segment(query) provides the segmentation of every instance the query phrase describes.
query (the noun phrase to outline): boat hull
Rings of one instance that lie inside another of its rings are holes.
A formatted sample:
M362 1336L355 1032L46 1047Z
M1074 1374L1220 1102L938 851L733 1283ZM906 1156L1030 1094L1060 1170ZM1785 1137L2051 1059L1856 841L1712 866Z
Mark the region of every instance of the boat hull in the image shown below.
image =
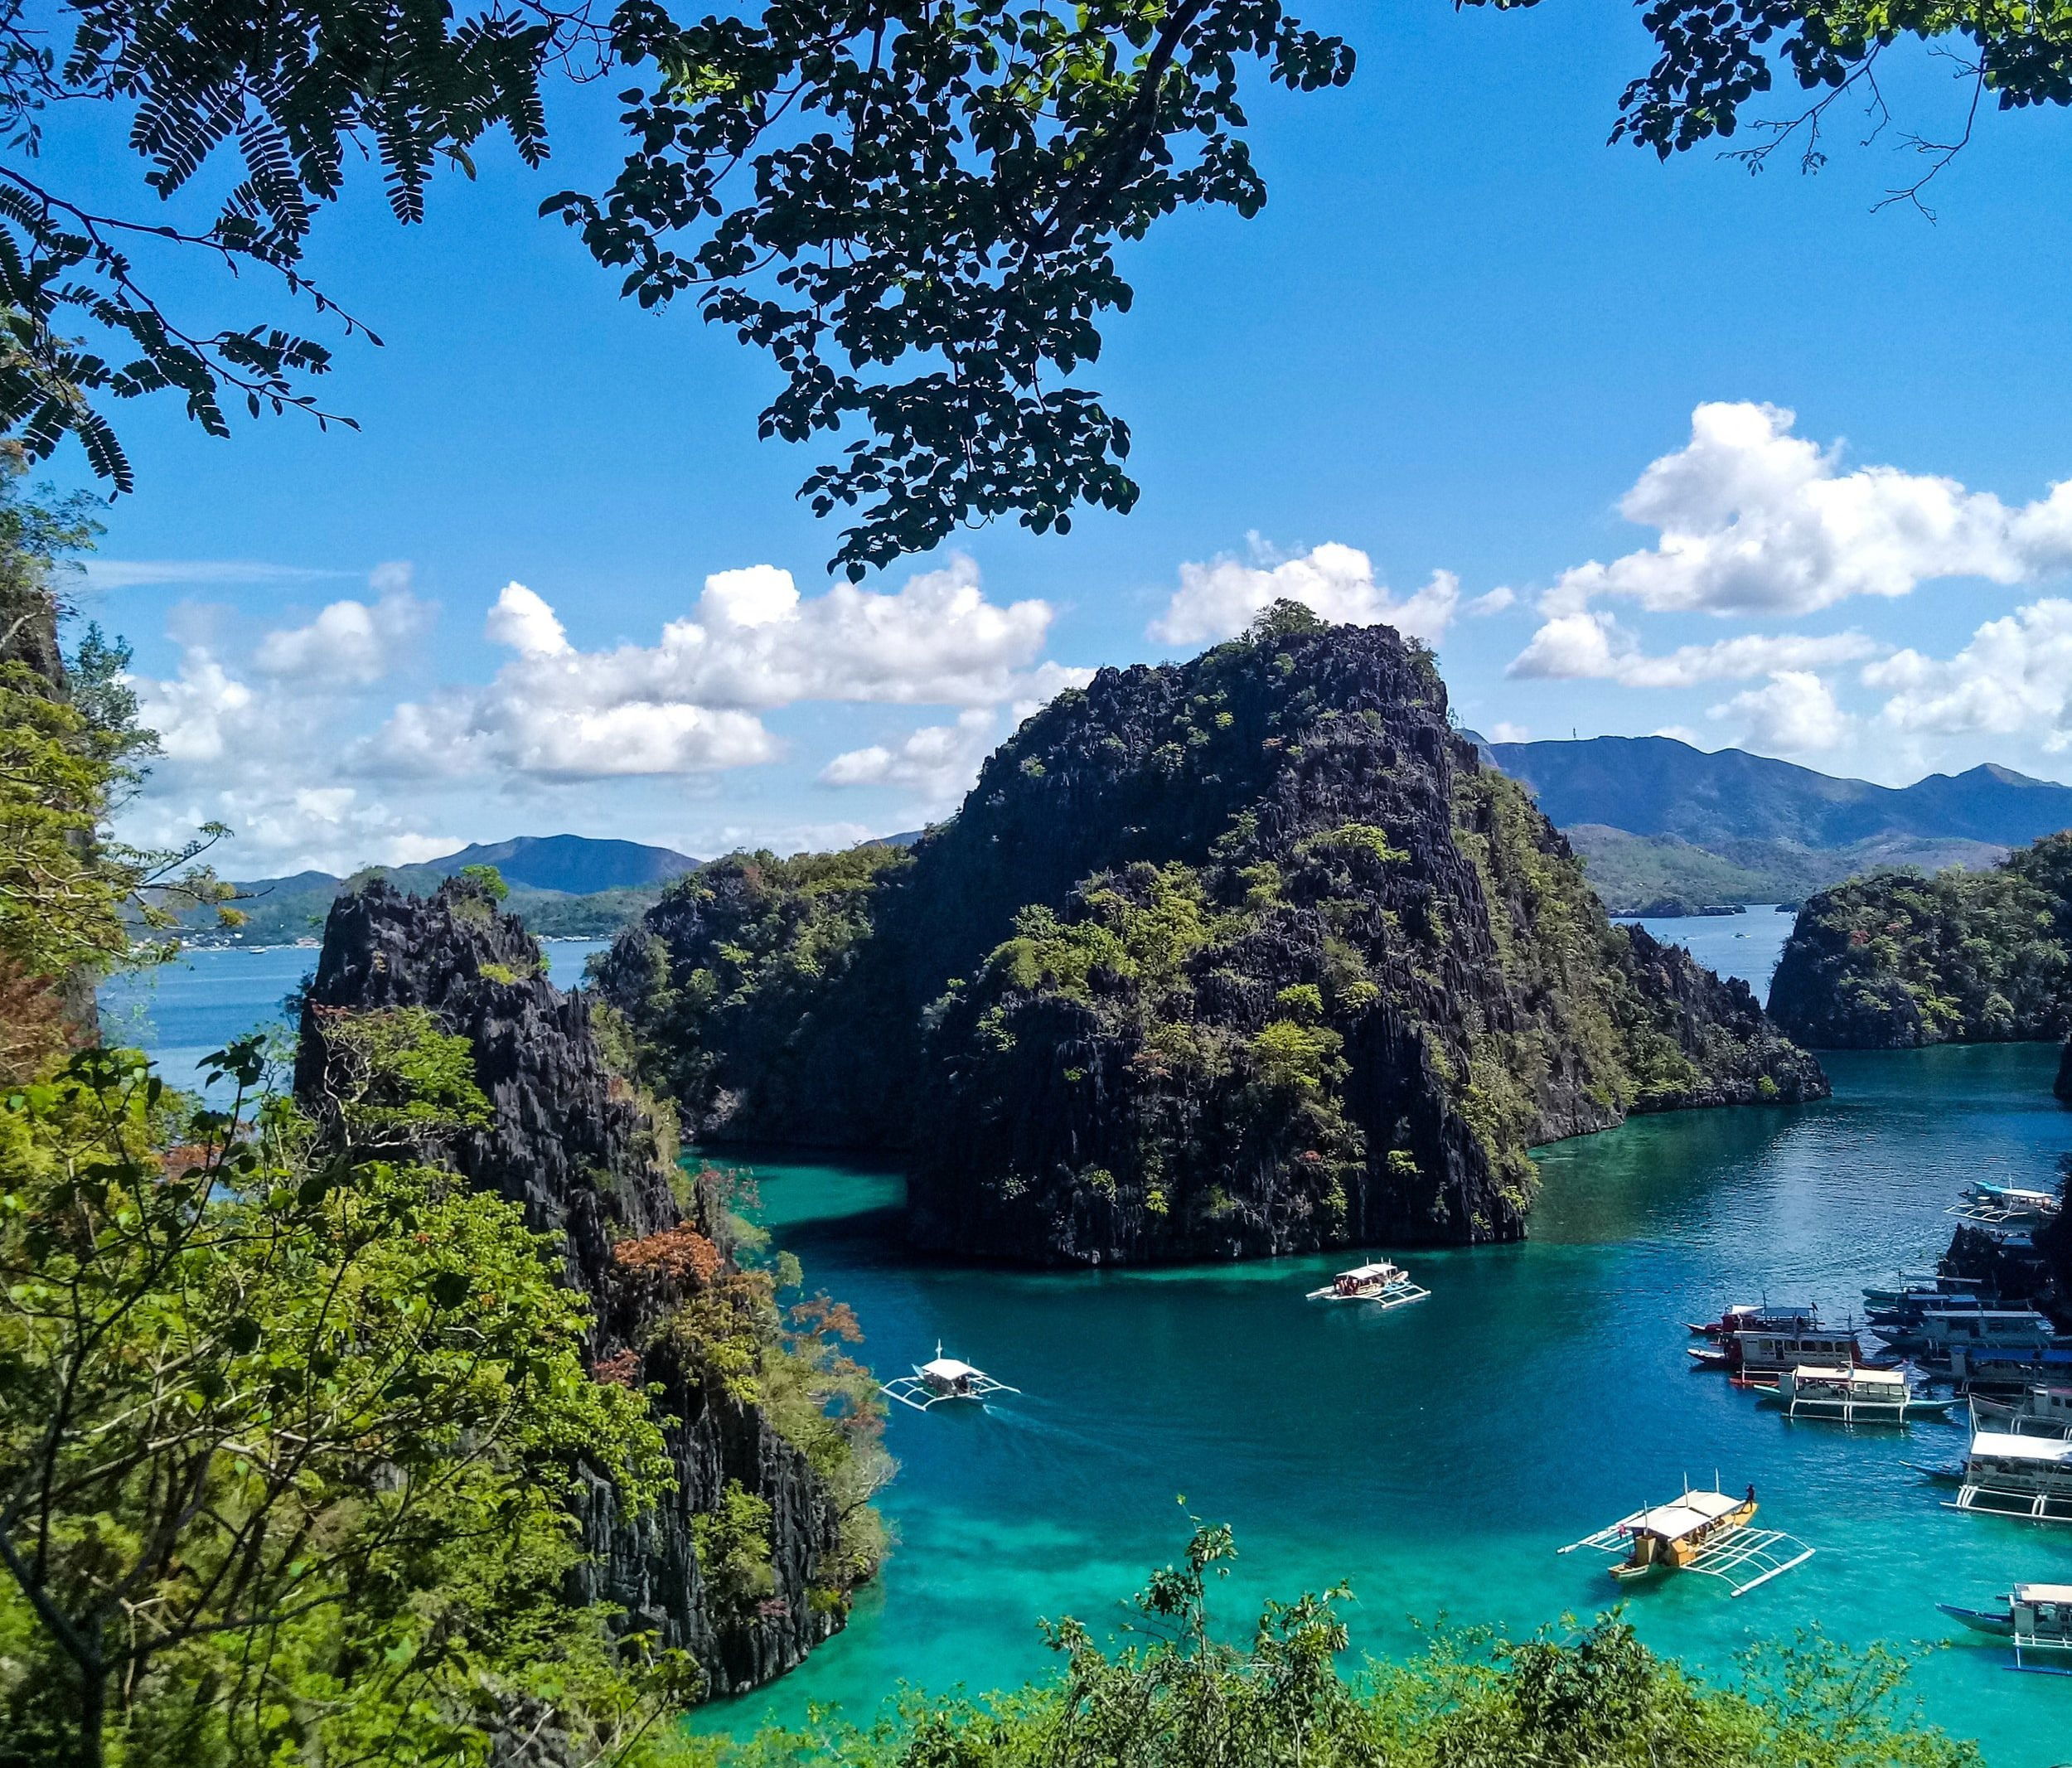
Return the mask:
M1939 1603L1935 1606L1942 1612L1973 1630L2005 1639L2011 1637L2013 1630L2011 1619L2004 1611L1997 1613L1978 1611L1946 1603Z

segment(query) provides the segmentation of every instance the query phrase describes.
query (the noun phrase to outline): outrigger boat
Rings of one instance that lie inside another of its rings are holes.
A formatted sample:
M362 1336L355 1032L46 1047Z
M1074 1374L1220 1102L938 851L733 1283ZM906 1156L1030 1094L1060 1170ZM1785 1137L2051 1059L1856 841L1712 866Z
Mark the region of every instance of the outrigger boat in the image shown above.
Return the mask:
M1891 1305L1866 1308L1866 1319L1873 1330L1886 1337L1893 1336L1893 1329L1918 1332L1920 1322L1930 1312L1998 1306L1997 1300L1988 1300L1969 1288L1940 1291L1932 1295L1919 1295Z
M1968 1297L1951 1297L1946 1302L1923 1306L1915 1320L1905 1325L1886 1325L1876 1329L1878 1336L1894 1349L1913 1353L1934 1364L1949 1364L1957 1346L1974 1349L2017 1349L2066 1348L2050 1319L2033 1308L1989 1308Z
M2058 1214L2063 1201L2056 1193L2046 1189L1992 1184L1980 1179L1967 1187L1959 1201L1945 1213L1992 1233L2029 1234Z
M1961 1470L1919 1469L1931 1478L1947 1482L1953 1479L1958 1488L1955 1499L1946 1501L1945 1508L2050 1522L2072 1522L2072 1441L1980 1429L1975 1431Z
M1391 1262L1382 1259L1338 1273L1329 1283L1310 1292L1306 1298L1312 1301L1369 1302L1383 1310L1429 1298L1431 1291L1416 1284L1402 1268Z
M2072 1386L2036 1385L2031 1385L2017 1400L2002 1402L1973 1395L1969 1402L1973 1428L2000 1431L2013 1434L2027 1434L2063 1440L2072 1439Z
M1953 1344L1945 1378L1961 1391L2022 1392L2034 1384L2062 1385L2072 1380L2072 1349L2055 1346L2003 1347L1971 1347L1959 1342Z
M1807 1365L1856 1368L1895 1368L1895 1361L1872 1359L1866 1354L1855 1329L1808 1326L1734 1331L1716 1347L1688 1347L1686 1353L1702 1368L1722 1368L1736 1379L1779 1377L1788 1369Z
M1937 1608L1973 1630L2011 1641L2016 1669L2072 1676L2072 1669L2052 1665L2029 1665L2021 1661L2024 1649L2072 1653L2072 1584L2055 1583L2015 1584L2000 1611L1979 1611L1939 1602Z
M1756 1304L1738 1304L1725 1308L1718 1320L1706 1324L1687 1323L1689 1332L1718 1342L1740 1331L1766 1330L1801 1330L1818 1325L1818 1310L1816 1305L1773 1305L1765 1302Z
M967 1363L945 1356L939 1340L935 1358L923 1364L914 1366L913 1374L895 1378L881 1385L881 1392L892 1399L922 1412L945 1400L984 1400L996 1393L1019 1393L1019 1389L999 1382Z
M1736 1498L1718 1489L1692 1491L1687 1488L1680 1499L1639 1510L1558 1551L1564 1554L1583 1548L1624 1556L1610 1572L1620 1582L1640 1579L1659 1571L1689 1571L1721 1578L1735 1598L1805 1562L1816 1550L1781 1531L1755 1529L1750 1526L1758 1509L1752 1485L1745 1497Z
M1758 1383L1760 1402L1779 1407L1789 1418L1829 1419L1847 1424L1871 1423L1903 1425L1916 1416L1944 1417L1956 1403L1955 1397L1932 1398L1914 1393L1904 1370L1805 1365L1782 1372L1774 1386Z
M1971 1291L1972 1280L1945 1276L1934 1272L1896 1272L1892 1286L1867 1286L1861 1292L1866 1309L1873 1310L1902 1308L1950 1293Z

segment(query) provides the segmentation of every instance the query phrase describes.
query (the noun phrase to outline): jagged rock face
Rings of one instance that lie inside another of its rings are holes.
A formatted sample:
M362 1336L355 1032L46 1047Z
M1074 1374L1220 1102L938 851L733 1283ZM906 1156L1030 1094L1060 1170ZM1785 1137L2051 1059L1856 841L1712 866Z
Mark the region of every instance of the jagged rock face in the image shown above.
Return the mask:
M426 1007L473 1045L477 1080L493 1110L487 1128L457 1136L437 1154L469 1179L522 1205L531 1228L561 1236L567 1282L589 1296L596 1311L593 1361L643 1347L650 1336L641 1292L617 1279L612 1243L675 1226L685 1218L645 1109L601 1051L584 993L564 993L546 981L540 950L520 923L463 882L450 884L429 899L405 896L378 880L333 904L316 975L306 997L296 1075L297 1095L322 1116L330 1055L325 1029L333 1015L388 1008ZM665 1346L644 1351L641 1378L664 1384L657 1417L675 1467L677 1490L645 1516L623 1515L608 1483L593 1480L580 1519L589 1559L571 1596L622 1608L627 1624L696 1658L717 1694L751 1688L787 1670L843 1623L840 1611L810 1601L822 1558L835 1550L837 1519L806 1459L750 1407L687 1380ZM748 1620L717 1618L707 1597L692 1542L692 1519L712 1510L729 1481L770 1503L776 1598Z
M1247 1256L1381 1239L1459 1242L1517 1237L1531 1195L1530 1144L1615 1124L1628 1110L1818 1097L1827 1087L1816 1064L1775 1034L1746 991L1608 923L1567 847L1523 794L1452 734L1430 653L1374 627L1271 632L1177 666L1106 671L1036 714L990 759L959 814L898 861L848 878L764 856L720 863L688 879L617 951L602 982L657 1054L658 1068L700 1134L813 1140L908 1152L913 1232L933 1247L1054 1263Z
M1520 1236L1532 1191L1527 1146L1615 1124L1628 1110L1812 1097L1827 1090L1816 1065L1770 1031L1753 1001L1673 952L1609 926L1561 837L1447 728L1444 690L1425 653L1374 627L1227 647L1179 669L1111 671L1031 722L988 766L957 824L945 834L1002 883L1034 870L1045 830L1116 828L1160 864L1121 851L1050 917L1025 915L969 985L946 996L930 1041L913 1189L914 1232L929 1245L1076 1262L1261 1255L1372 1242L1469 1243ZM911 878L917 893L936 856L924 849Z

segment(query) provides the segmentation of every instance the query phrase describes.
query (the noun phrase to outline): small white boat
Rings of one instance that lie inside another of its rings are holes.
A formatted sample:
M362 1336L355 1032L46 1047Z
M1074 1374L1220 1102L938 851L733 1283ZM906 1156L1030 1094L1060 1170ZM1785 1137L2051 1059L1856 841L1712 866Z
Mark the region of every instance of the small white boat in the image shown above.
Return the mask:
M2008 1640L2014 1646L2015 1669L2058 1674L2072 1674L2072 1669L2024 1664L2023 1650L2072 1653L2072 1583L2027 1583L2015 1585L1999 1610L1981 1611L1939 1602L1939 1610L1974 1630Z
M1019 1389L997 1381L974 1366L945 1355L939 1340L936 1356L927 1363L914 1366L913 1373L881 1384L881 1392L891 1399L922 1412L938 1402L949 1400L982 1401L996 1393L1019 1393Z
M1931 1398L1914 1393L1904 1370L1821 1365L1800 1365L1781 1372L1774 1385L1759 1386L1759 1402L1784 1409L1788 1417L1833 1420L1846 1424L1871 1423L1904 1425L1913 1417L1944 1417L1956 1403L1955 1398Z
M2053 1219L2062 1206L2061 1198L2053 1191L2032 1188L1998 1184L1982 1180L1967 1187L1959 1202L1945 1213L1969 1224L1997 1234L2027 1234Z
M1330 1283L1309 1292L1306 1298L1312 1301L1368 1302L1385 1310L1428 1298L1431 1291L1414 1283L1406 1271L1389 1260L1371 1262L1338 1273Z
M1948 1365L1959 1346L1968 1352L1984 1350L2036 1350L2069 1348L2050 1318L2035 1309L1989 1307L1964 1298L1953 1298L1948 1305L1929 1305L1920 1310L1917 1320L1907 1325L1888 1325L1874 1329L1890 1348L1918 1354L1924 1362Z

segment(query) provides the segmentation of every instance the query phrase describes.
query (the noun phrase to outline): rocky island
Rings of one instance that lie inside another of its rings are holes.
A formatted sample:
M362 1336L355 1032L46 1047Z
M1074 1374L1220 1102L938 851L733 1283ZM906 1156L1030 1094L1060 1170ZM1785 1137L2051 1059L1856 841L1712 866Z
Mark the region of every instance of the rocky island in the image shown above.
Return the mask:
M1987 870L1880 871L1819 892L1807 899L1782 955L1770 992L1770 1010L1791 1037L1813 1048L1906 1049L1942 1044L2062 1039L2072 1027L2072 831L2045 837Z
M675 1100L700 1141L775 1140L899 1153L912 1169L910 1229L926 1247L1059 1265L1251 1257L1366 1242L1474 1243L1521 1236L1533 1192L1532 1145L1610 1126L1632 1112L1805 1101L1828 1091L1818 1063L1776 1031L1743 983L1720 981L1679 950L1610 923L1567 845L1518 784L1483 763L1452 724L1431 652L1385 627L1333 627L1284 603L1243 637L1182 665L1106 670L1035 714L988 761L959 812L908 851L874 845L831 855L732 855L683 878L599 965L599 987L636 1034L642 1077Z
M623 1074L587 995L553 986L535 941L480 884L462 878L421 899L377 879L336 900L328 918L321 959L304 997L295 1085L298 1101L320 1125L362 1045L356 1029L419 1011L467 1041L488 1117L431 1152L474 1184L522 1206L529 1227L558 1241L562 1281L588 1299L595 1318L588 1351L593 1378L648 1390L675 1475L675 1489L655 1510L629 1519L608 1480L587 1480L579 1520L584 1552L573 1601L612 1605L628 1627L695 1659L709 1694L739 1692L782 1674L844 1623L852 1589L874 1572L883 1545L865 1499L888 1467L876 1444L877 1408L836 1394L846 1370L810 1332L783 1330L767 1278L735 1257L725 1198L711 1178L688 1184L676 1170L675 1126Z

